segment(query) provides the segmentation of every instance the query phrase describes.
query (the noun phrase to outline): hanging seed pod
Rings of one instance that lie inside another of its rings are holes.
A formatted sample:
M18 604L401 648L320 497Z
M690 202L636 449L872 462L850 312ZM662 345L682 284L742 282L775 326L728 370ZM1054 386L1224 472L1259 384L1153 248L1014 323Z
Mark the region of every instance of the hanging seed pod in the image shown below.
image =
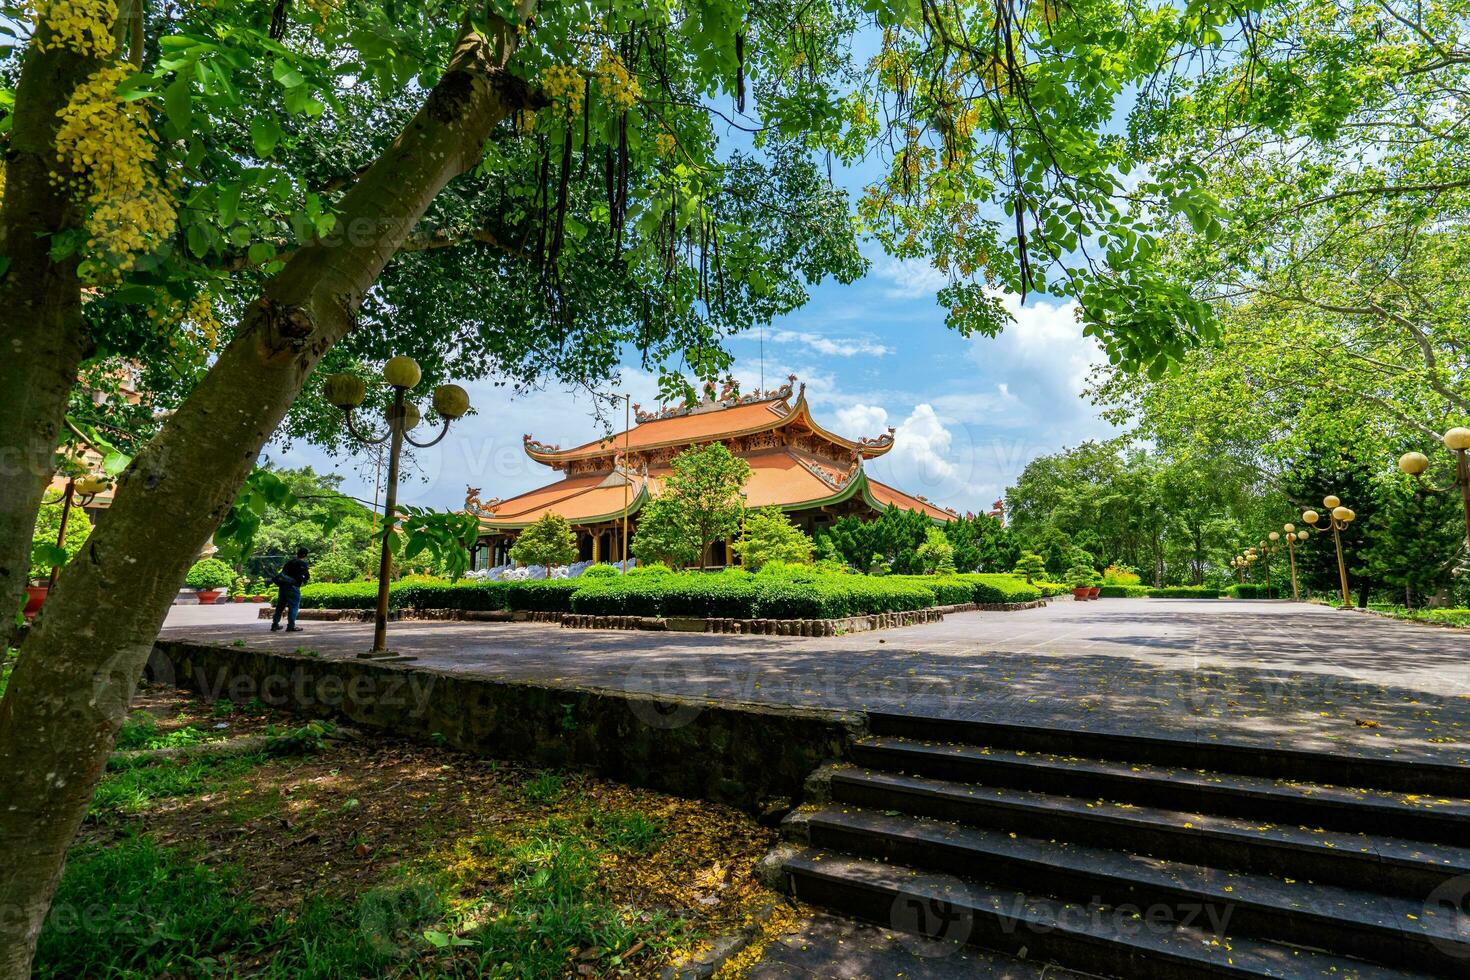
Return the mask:
M267 35L273 40L281 40L284 36L287 24L287 0L277 0L273 8Z
M737 111L743 114L746 109L745 60L744 52L745 40L744 31L735 34L735 47L737 63L736 93L737 99L736 103Z

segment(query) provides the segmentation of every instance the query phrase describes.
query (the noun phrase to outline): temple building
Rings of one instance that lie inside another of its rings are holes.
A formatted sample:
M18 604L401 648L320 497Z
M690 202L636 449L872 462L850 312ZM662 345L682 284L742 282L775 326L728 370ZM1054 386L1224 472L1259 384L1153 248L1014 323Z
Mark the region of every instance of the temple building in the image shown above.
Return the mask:
M506 565L508 548L520 530L549 512L567 518L576 532L582 561L614 561L621 557L625 513L630 538L636 535L638 513L671 472L671 459L690 447L719 442L749 463L752 472L744 488L747 507L778 506L809 534L845 514L876 516L890 506L922 512L938 523L956 519L959 514L874 480L865 473L864 462L887 453L894 444L894 428L874 438L849 439L824 429L814 420L801 387L792 375L781 388L742 396L731 383L718 393L707 384L704 401L696 405L645 412L637 405L635 427L570 449L544 444L528 434L523 439L527 455L561 473L562 479L507 500L480 501L478 490L471 489L465 506L481 518L482 536L475 557L476 568ZM730 562L724 541L715 543L706 563L717 565Z

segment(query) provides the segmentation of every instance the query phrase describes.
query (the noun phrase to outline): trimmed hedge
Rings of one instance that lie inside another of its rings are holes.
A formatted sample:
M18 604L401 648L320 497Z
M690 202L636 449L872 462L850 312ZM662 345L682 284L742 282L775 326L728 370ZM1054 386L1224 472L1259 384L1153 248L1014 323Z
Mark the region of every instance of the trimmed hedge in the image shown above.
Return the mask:
M1273 586L1268 590L1266 586L1247 583L1243 584L1239 583L1228 587L1227 594L1237 599L1252 599L1281 598L1281 590Z
M1148 590L1148 596L1152 598L1189 598L1216 599L1220 597L1220 592L1219 588L1187 586L1175 586L1177 587L1153 588Z
M824 573L804 568L775 574L654 573L511 582L472 580L405 579L390 585L390 607L397 609L515 610L610 615L720 618L823 619L922 609L938 605L1023 603L1039 599L1042 593L1019 578L1002 574L967 574L948 576L868 576ZM309 585L303 589L303 607L325 609L373 609L378 589L375 582Z
M564 612L572 611L571 596L584 585L577 579L542 579L499 583L506 586L506 601L509 609L521 611Z
M1105 585L1100 586L1099 598L1132 598L1147 597L1154 591L1151 587L1139 585Z
M375 607L378 589L376 581L362 581L364 582L307 584L301 588L301 604L303 608L332 609L370 609ZM396 586L390 586L390 607L398 608Z
M1032 602L1042 598L1042 591L1033 584L1028 584L1022 577L997 573L972 573L958 577L973 584L972 601L983 604L1006 604Z
M688 574L596 583L580 589L571 597L571 611L583 614L752 619L759 618L786 619L831 618L927 608L935 604L934 591L921 585L887 578L871 579L861 576L737 576Z

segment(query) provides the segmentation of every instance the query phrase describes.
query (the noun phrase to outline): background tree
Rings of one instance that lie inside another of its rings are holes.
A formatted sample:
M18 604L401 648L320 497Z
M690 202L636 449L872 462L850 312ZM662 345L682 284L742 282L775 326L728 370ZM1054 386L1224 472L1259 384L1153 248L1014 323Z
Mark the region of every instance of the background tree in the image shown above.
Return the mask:
M916 550L915 554L925 574L953 574L956 569L954 557L954 548L945 534L938 526L926 529L925 540Z
M963 571L999 572L1007 571L1015 564L1019 552L1006 526L998 519L985 514L971 514L944 524L943 530L954 548L954 562L957 568Z
M875 556L888 565L888 570L898 574L920 573L923 566L916 553L926 539L928 530L936 525L924 514L890 506L874 520L852 515L845 516L816 531L818 546L835 553L851 567L866 571L872 568Z
M67 516L67 526L61 549L61 555L56 554L58 537L61 531L62 503L58 501L43 506L39 512L32 537L32 555L28 572L29 580L46 580L56 565L68 562L80 552L92 530L92 524L84 509L79 506L73 506Z
M540 565L545 567L545 575L548 579L554 566L569 565L576 560L577 554L576 536L566 518L549 511L521 531L510 548L509 555L513 562L525 566Z
M692 447L675 456L671 462L672 472L664 482L661 494L668 506L681 512L681 520L692 532L697 543L699 565L702 570L708 561L710 546L715 541L734 537L744 510L742 489L750 474L750 465L743 459L733 456L722 443L715 442L701 447Z
M700 554L698 534L690 522L684 509L663 495L656 495L649 500L640 511L637 525L630 549L642 565L661 564L674 568L681 568L697 560Z
M773 561L791 564L811 564L814 548L813 541L782 512L779 507L772 506L747 510L740 523L740 535L732 544L732 548L739 557L742 565L752 571L757 571L766 564Z

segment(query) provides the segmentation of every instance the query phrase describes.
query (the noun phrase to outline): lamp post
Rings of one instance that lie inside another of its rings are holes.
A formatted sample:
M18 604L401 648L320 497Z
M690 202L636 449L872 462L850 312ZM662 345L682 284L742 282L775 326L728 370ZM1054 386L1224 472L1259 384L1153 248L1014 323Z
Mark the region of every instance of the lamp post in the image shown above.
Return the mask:
M69 477L64 487L62 495L59 499L62 505L56 544L59 552L65 553L65 540L71 508L75 505L85 507L91 504L97 495L109 486L107 479L88 474L79 477L74 475ZM48 580L48 589L56 586L63 562L52 566ZM58 501L54 500L49 502L53 504Z
M1279 537L1278 533L1273 531L1269 533L1268 540L1262 540L1259 545L1263 559L1266 578L1267 594L1266 598L1271 598L1271 577L1269 559L1270 554L1273 548L1273 544Z
M1309 535L1305 529L1299 530L1291 523L1285 523L1283 527L1288 552L1294 601L1300 601L1297 572L1294 557L1294 549L1296 541L1300 540L1305 541ZM1274 541L1277 536L1277 532L1272 532L1271 536Z
M407 392L419 383L422 372L416 361L406 356L396 356L387 361L382 371L384 379L394 391L393 400L386 412L387 429L382 435L359 432L352 412L363 403L367 391L364 382L353 374L332 374L324 384L327 400L343 412L348 430L355 439L365 445L389 444L388 474L386 482L378 590L373 646L367 657L387 654L386 638L392 558L390 544L396 521L396 501L401 450L405 441L418 448L431 448L444 438L452 421L464 416L470 408L468 394L462 387L452 384L441 385L434 390L431 403L443 420L441 431L429 441L419 442L407 434L421 421L418 408L406 399Z
M1456 427L1447 431L1441 438L1443 445L1456 455L1456 473L1454 485L1460 488L1466 533L1466 545L1470 548L1470 460L1466 457L1470 448L1470 428ZM1398 461L1399 469L1415 478L1433 492L1447 492L1450 488L1435 487L1422 477L1429 465L1429 459L1424 453L1410 452L1401 456Z
M1322 516L1314 510L1303 511L1303 519L1311 529L1320 533L1330 530L1334 540L1340 577L1342 608L1350 608L1351 604L1348 592L1348 584L1340 536L1342 530L1356 518L1355 512L1343 505L1336 495L1329 495L1323 498L1323 505L1329 512L1326 526L1318 526Z

